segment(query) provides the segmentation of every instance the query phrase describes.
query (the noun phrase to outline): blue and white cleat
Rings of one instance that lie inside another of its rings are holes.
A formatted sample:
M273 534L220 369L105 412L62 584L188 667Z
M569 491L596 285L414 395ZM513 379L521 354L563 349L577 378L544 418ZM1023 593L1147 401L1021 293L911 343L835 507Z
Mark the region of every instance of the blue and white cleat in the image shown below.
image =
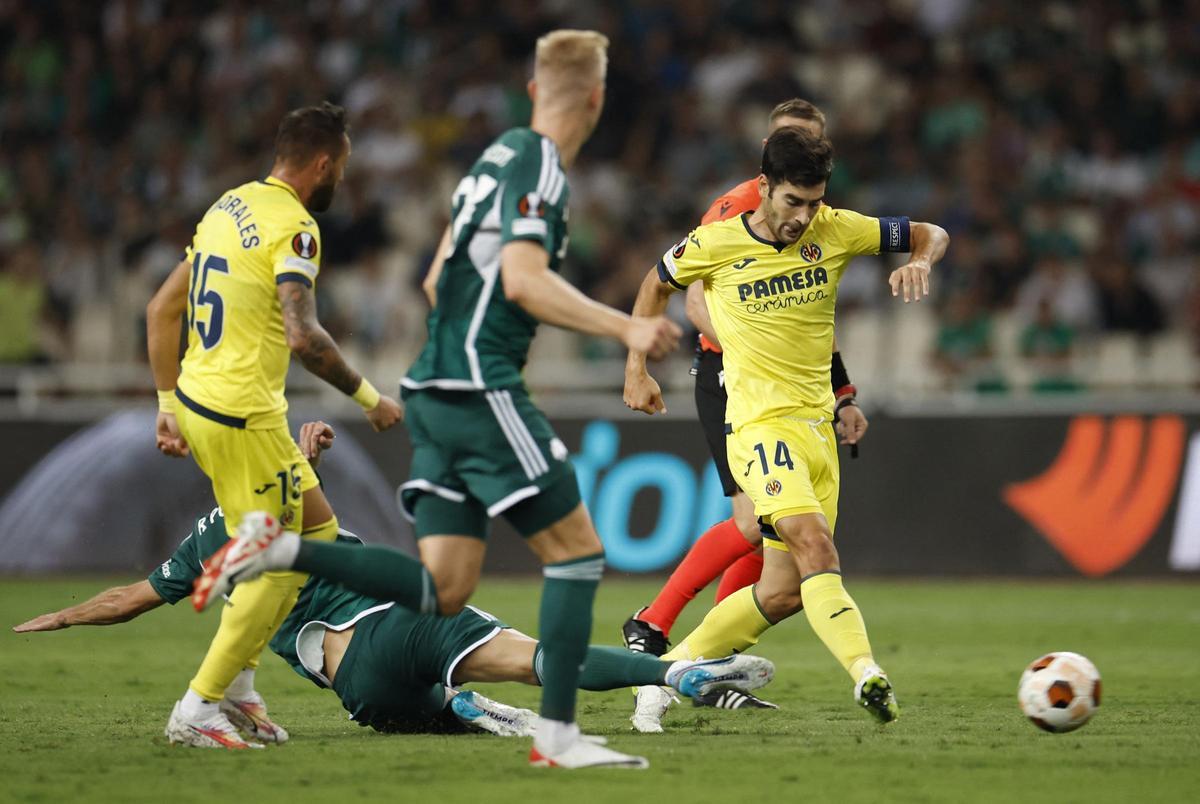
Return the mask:
M470 728L488 732L502 737L533 736L537 715L530 710L513 707L502 704L473 691L464 691L459 693L450 701L450 708L459 721Z
M731 689L746 693L759 688L770 682L774 673L774 664L765 658L743 654L738 654L722 659L676 662L667 673L666 682L689 699L705 696L716 691Z

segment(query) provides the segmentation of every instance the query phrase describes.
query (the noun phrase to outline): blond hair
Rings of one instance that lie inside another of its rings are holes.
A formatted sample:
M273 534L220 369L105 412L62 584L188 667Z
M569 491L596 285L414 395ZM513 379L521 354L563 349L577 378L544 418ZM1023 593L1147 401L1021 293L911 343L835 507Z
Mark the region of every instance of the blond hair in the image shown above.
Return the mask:
M538 87L539 100L547 102L571 102L580 100L597 85L603 82L606 74L608 38L597 31L559 29L544 35L537 40L534 73L534 78Z

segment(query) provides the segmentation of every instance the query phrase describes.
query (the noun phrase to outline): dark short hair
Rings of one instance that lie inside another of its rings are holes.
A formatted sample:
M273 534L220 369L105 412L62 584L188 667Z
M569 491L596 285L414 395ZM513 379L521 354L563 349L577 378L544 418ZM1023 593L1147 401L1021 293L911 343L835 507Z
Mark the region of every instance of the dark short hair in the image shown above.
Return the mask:
M826 137L818 137L799 127L788 126L779 129L768 138L763 150L761 169L772 189L781 182L787 182L800 187L813 187L829 180L833 167L833 145Z
M335 158L340 156L344 147L343 137L348 131L344 108L326 101L319 105L295 109L286 114L280 124L275 143L275 159L282 162L303 163L323 153Z
M768 123L774 123L778 118L787 117L808 120L818 123L823 131L826 125L826 118L823 112L814 104L801 98L794 98L782 102L773 109L768 118Z

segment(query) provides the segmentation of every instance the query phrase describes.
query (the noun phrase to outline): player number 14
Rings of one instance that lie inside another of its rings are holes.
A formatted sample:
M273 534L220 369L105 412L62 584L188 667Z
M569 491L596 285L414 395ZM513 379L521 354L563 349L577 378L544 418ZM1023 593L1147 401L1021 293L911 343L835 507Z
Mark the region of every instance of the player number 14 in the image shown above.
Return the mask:
M785 467L789 470L793 470L794 466L786 443L782 441L777 441L775 449L774 461L774 465L778 466ZM763 444L760 441L754 448L760 461L763 475L767 475L770 471L766 451Z

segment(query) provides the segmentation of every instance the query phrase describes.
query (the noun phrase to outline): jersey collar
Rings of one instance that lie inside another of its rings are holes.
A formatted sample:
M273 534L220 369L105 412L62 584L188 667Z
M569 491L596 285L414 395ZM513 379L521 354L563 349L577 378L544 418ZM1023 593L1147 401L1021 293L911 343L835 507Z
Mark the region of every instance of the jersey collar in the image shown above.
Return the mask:
M781 252L790 245L795 244L786 244L779 241L766 239L761 237L753 231L748 222L748 217L751 212L744 212L739 216L744 226L747 233L755 240L766 245L773 247L777 252Z
M277 187L284 189L296 198L297 202L300 200L297 192L291 185L284 181L273 176L269 176L265 179L260 181L261 184Z

